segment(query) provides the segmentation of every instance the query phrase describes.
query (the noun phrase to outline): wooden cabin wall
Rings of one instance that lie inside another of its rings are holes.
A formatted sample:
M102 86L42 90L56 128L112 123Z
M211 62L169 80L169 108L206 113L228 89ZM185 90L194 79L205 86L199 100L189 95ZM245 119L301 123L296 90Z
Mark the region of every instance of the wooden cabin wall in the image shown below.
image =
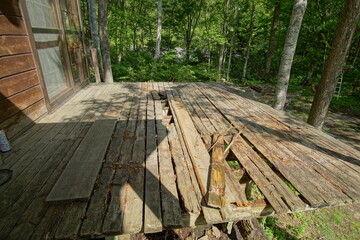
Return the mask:
M37 119L46 113L47 111L41 86L28 34L26 27L25 21L22 15L19 0L1 0L0 7L0 127L6 130L10 138L14 137L27 128Z

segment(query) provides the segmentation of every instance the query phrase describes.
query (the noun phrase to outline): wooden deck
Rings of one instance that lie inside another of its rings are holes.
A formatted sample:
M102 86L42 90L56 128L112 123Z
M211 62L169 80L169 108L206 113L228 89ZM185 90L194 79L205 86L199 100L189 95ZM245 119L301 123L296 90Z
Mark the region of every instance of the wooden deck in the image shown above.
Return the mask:
M212 83L125 83L106 85L92 85L81 91L55 112L38 121L33 127L11 143L14 151L1 155L5 163L0 167L13 169L13 177L9 183L0 187L0 239L51 239L104 236L143 232L156 232L166 229L224 222L276 214L304 211L324 207L357 203L360 199L360 152L304 123L253 100L231 85ZM224 162L225 180L225 206L219 209L206 206L206 188L209 175L209 149L211 145L211 136L215 133L223 134L228 145L240 130L240 135L232 145L227 160L238 161L240 169L234 170ZM84 190L78 201L60 201L54 186L63 186L59 179L68 179L66 173L73 176L66 184L74 191L69 199L77 199L76 189ZM251 179L265 199L252 200L247 195L249 183L245 179ZM116 119L116 125L106 124L109 134L93 123L100 119ZM88 185L78 175L96 183L90 185L90 195L87 199ZM79 169L77 176L72 173L75 169Z

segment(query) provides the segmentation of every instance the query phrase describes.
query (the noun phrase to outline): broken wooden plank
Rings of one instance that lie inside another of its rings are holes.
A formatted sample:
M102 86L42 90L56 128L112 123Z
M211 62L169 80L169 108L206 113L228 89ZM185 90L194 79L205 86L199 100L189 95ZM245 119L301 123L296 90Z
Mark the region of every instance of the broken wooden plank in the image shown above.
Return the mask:
M185 209L190 218L195 219L199 216L200 212L200 204L197 197L192 184L190 174L187 167L185 157L182 150L180 140L174 124L170 124L169 129L169 138L168 136L172 157L174 162L177 180L177 184L182 201L183 199Z
M181 147L183 151L186 164L188 172L189 172L193 188L196 195L199 203L201 207L203 215L207 224L213 224L222 222L222 217L219 210L214 208L208 207L202 195L196 174L189 153L189 151L186 146L185 140L180 128L178 120L175 114L173 114L174 122L174 125L180 141ZM166 94L168 97L169 101L176 96L178 96L176 91L171 88L171 84L167 82L166 86ZM192 219L187 218L188 223L189 226L193 226L197 223L199 218L195 219L191 222ZM170 108L173 113L175 112L171 104L170 103Z
M117 120L97 120L90 129L72 158L49 194L46 199L47 202L59 202L77 200L88 200L90 197L98 174L101 167L104 156L115 126Z
M151 96L148 96L147 113L146 143L145 180L145 193L144 220L144 232L147 233L158 232L162 231L162 219L161 206L160 185L159 168L157 147L156 138L156 125L154 109L154 102Z
M207 201L208 205L213 207L220 208L225 206L226 199L225 194L225 174L223 166L224 162L224 137L218 134L214 134L212 138L212 144L213 144L211 156L210 173L210 182Z
M181 208L180 207L178 194L176 184L176 175L175 175L172 163L168 140L168 131L163 122L162 105L160 101L155 101L155 110L157 133L158 154L159 158L159 168L161 184L161 193L162 209L163 223L165 227L169 227L173 228L182 226Z
M172 99L171 98L170 103L178 120L179 125L181 130L184 137L185 142L193 163L195 172L197 176L201 191L204 197L207 198L207 194L209 183L210 157L210 156L205 146L192 121L190 116L180 98L176 97Z

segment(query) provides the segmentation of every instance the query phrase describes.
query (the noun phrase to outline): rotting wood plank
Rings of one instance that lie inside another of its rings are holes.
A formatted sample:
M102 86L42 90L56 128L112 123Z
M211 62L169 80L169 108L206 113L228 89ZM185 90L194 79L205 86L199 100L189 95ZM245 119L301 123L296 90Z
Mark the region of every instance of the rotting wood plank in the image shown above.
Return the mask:
M116 123L114 120L96 120L72 158L46 199L47 202L59 202L77 200L87 200L89 199L102 163L108 145Z
M170 103L170 108L173 114L174 122L175 127L179 138L184 155L187 168L190 175L193 187L199 202L201 205L202 212L205 219L206 223L213 224L222 222L222 217L219 210L214 208L208 207L202 195L200 188L192 162L185 142L184 136L183 136L176 116L173 108ZM169 101L176 96L178 96L176 91L174 90L174 86L169 83L168 82L165 86L167 96ZM190 222L189 226L195 225L195 221L191 222L190 223L191 219L186 218L186 222Z
M52 205L43 209L44 213L42 218L34 230L34 234L33 235L35 239L44 238L45 233L47 238L54 238L56 233L59 236L65 236L65 238L72 238L77 235L87 204L87 202L78 202L76 203L66 204L61 208L57 205ZM91 100L89 104L78 105L85 111L80 111L80 116L77 115L71 118L71 121L78 121L81 123L88 123L92 124L93 119L94 120L96 109L102 110L104 108L103 101L107 101L113 89L110 85L105 85L93 94L91 94L87 97ZM44 228L46 230L44 233ZM82 138L81 136L78 137Z
M127 220L128 216L125 216L126 205L127 201L127 195L128 189L132 187L128 185L129 172L128 174L129 169L125 167L126 162L131 160L132 152L135 139L136 123L138 118L139 106L140 106L139 101L140 101L139 96L141 93L134 87L134 92L138 93L133 100L134 107L132 107L129 116L125 130L121 137L123 138L123 143L120 150L120 154L114 157L114 162L113 166L115 170L114 178L110 187L110 191L109 195L112 197L108 201L106 214L105 214L102 228L102 232L123 234L121 233L124 232L123 225L123 221ZM121 166L125 166L122 169Z
M21 197L16 204L21 214L17 214L11 215L7 222L17 221L17 225L13 230L11 234L14 236L18 236L26 235L21 239L26 239L30 237L33 231L37 230L35 236L39 234L43 234L41 229L45 229L54 222L55 227L58 222L52 221L55 217L58 221L59 207L54 207L56 214L52 214L45 203L45 198L49 192L76 149L78 145L83 139L77 136L84 136L90 127L89 123L86 123L86 118L91 117L83 113L84 117L78 119L79 123L74 130L65 141L74 140L71 145L71 148L63 152L66 156L55 154L49 161L51 170L54 169L51 161L59 161L58 156L61 161L60 165L53 171L42 171L43 167L40 171L33 179L30 184L38 184L33 182L37 179L46 180L46 182L38 193L34 194L31 188L27 188L26 192ZM60 114L57 112L42 119L34 128L35 129L42 126L62 126L59 124L54 124L62 119L72 115L71 111L65 111ZM36 134L32 131L27 131L24 138L19 138L18 145L24 145L29 142L29 137L40 135L38 131L43 131L47 129L43 127L37 130ZM40 150L44 148L49 141L50 140L43 139L39 142L37 140L35 145L29 148ZM78 105L72 109L78 114L77 110L81 109L82 105ZM12 226L10 222L7 226L10 232ZM55 133L47 132L51 138ZM40 227L36 226L42 221L43 222ZM17 151L11 158L15 157L18 152ZM46 174L50 176L47 181L46 178ZM105 90L101 89L100 94ZM40 173L45 175L39 176ZM40 189L41 185L38 181ZM16 211L12 211L12 213L16 213ZM5 231L6 228L1 228Z
M113 167L113 163L116 163L121 152L122 147L124 140L123 136L128 123L129 115L132 109L137 106L135 105L135 101L132 101L135 95L129 93L129 97L125 100L124 105L119 104L118 108L122 109L118 116L118 122L113 136L114 136L109 146L109 149L105 158L104 166L100 174L100 177L98 181L96 186L87 211L86 216L81 227L80 235L85 237L98 236L102 234L102 223L106 213L107 208L107 204L106 204L111 196L109 194L111 182L115 173L115 168Z
M272 186L270 183L266 184L263 182L257 184L269 201L278 212L283 213L288 211L288 208L281 198L286 196L288 203L292 208L297 210L305 208L305 204L296 196L293 193L285 184L281 179L277 179L281 181L274 181L281 185L276 185ZM240 137L238 141L241 141L246 144L242 146L247 147L248 151L252 154L250 155L257 160L258 165L261 164L260 169L265 168L267 173L265 176L254 174L259 172L255 165L250 165L253 163L249 163L243 159L244 155L240 154L236 151L233 151L238 158L241 164L243 165L255 182L255 183L261 181L263 178L266 183L269 177L269 180L278 177L273 172L253 150L244 142ZM216 100L216 98L212 98L209 93L208 97L218 104L219 108L221 105ZM285 195L284 193L281 194L277 192L283 189L285 191ZM256 177L256 181L254 180ZM269 190L271 187L271 191Z
M190 174L187 167L185 157L183 151L181 147L181 143L174 124L172 122L169 127L169 136L168 136L172 157L174 162L177 180L177 184L181 198L184 203L185 210L187 214L186 218L185 226L190 226L192 219L196 219L200 214L200 206L198 198L193 187Z
M76 238L80 231L83 221L88 218L87 213L90 207L91 202L77 202L66 206L65 210L58 223L58 226L52 232L52 233L56 230L55 234L55 238L60 239ZM121 108L120 107L123 101L127 100L124 96L124 91L127 92L127 88L121 88L118 84L109 89L105 90L105 97L100 97L103 103L99 105L99 114L95 114L95 119L116 119L116 115L117 115ZM99 215L97 219L100 219L96 222L93 222L93 224L101 229L102 221L104 214L100 214L104 209L104 205L107 201L106 199L108 196L108 188L106 191L100 192L99 183L103 175L104 168L107 168L108 164L106 157L102 169L101 169L96 182L94 188L91 199L92 201L94 199L94 195L102 195L105 199L94 209ZM111 139L110 145L107 152L108 154L112 145L112 141L114 141L115 135L113 135ZM112 112L116 110L111 108L112 105L119 107L116 112ZM110 108L112 113L108 113L108 112ZM112 178L112 174L109 174L111 180ZM118 129L117 125L114 132ZM116 98L116 104L114 102Z
M135 139L132 154L131 161L125 161L124 163L130 165L130 170L130 174L128 182L129 186L131 186L128 192L126 201L127 207L124 213L123 225L122 229L124 234L127 233L136 233L141 231L143 227L143 219L144 197L144 187L145 161L146 135L145 131L146 127L146 95L144 94L143 87L144 83L140 86L141 96L139 111L139 115L135 135ZM135 166L133 168L131 166Z
M225 173L223 165L225 160L224 159L224 153L223 155L224 147L224 140L223 136L218 134L214 134L212 138L211 162L210 165L210 182L208 194L207 204L210 206L219 208L224 207L226 202L225 193Z
M302 168L297 164L296 166L293 161L285 161L285 159L293 159L293 156L285 156L290 153L285 153L286 149L282 146L270 140L272 138L264 132L257 132L252 123L247 120L247 127L244 131L244 136L258 148L261 152L291 183L307 200L314 207L326 206L329 205L327 201L328 200L324 195L323 186L318 183L310 183L309 180L315 181L320 179L314 177L310 171ZM237 109L237 115L233 115L231 108L225 106L219 110L224 112L222 113L236 124L240 124L245 119L240 117L239 112L242 109ZM216 92L212 92L214 96L220 97ZM294 170L289 171L290 166ZM278 151L278 149L283 149L283 151ZM251 131L247 130L249 127ZM224 104L228 104L225 101Z
M190 105L186 107L192 108L192 106L195 110L194 114L198 114L206 127L210 131L214 132L218 131L223 132L228 131L228 134L232 133L236 134L235 129L231 129L231 124L219 119L223 118L221 115L213 106L208 100L204 99L202 94L196 90L196 86L192 86L191 91L187 91L191 85L184 87L180 90L182 97L188 96L190 100ZM245 195L244 189L239 183L231 172L230 166L229 166L224 162L223 166L227 174L225 179L227 188L225 188L226 202L229 203L235 203L239 206L247 205L247 199ZM229 135L224 138L229 140ZM193 97L192 93L197 93Z
M268 124L272 122L278 122L277 119L255 106L251 108L256 110L254 114L261 115L262 126L263 125L271 129L277 129L273 131L274 137L278 137L278 142L286 142L285 146L298 157L305 161L309 164L309 168L312 168L330 182L337 188L344 192L354 200L358 200L358 195L354 187L356 188L356 179L359 175L354 169L345 164L340 161L330 154L326 154L315 145L310 142L302 140L304 135L298 134L294 134L298 128L297 126L294 132L293 128L285 124ZM244 99L241 98L237 100L244 106L249 108L249 104L246 103Z
M47 160L51 158L54 153L59 146L64 140L71 132L77 123L69 123L61 129L61 131L55 135L53 139L47 145L42 152L32 159L30 164L25 168L19 173L21 174L15 173L15 179L6 185L7 188L0 194L5 197L6 197L8 201L7 203L11 205L14 202L22 195L28 184L32 181L34 177L47 161ZM2 204L1 208L1 212L6 212L9 206Z
M38 143L43 136L47 134L49 137L55 133L48 132L55 126L57 122L63 122L70 119L72 115L72 110L74 110L74 106L70 106L65 104L54 113L50 115L45 116L39 121L30 129L10 143L12 143L12 151L5 153L3 153L4 157L4 165L1 167L9 168L13 166L22 156L30 151L34 151L34 149L38 149L40 145ZM83 94L79 94L81 97L85 97ZM49 140L45 140L46 143ZM78 106L79 104L74 105ZM79 98L80 96L76 96ZM25 158L28 159L29 157Z
M171 152L175 167L177 182L177 184L181 198L184 204L185 212L183 215L183 221L185 221L184 226L191 226L191 223L197 219L200 214L200 202L193 187L190 174L187 167L185 157L183 151L181 147L181 143L174 124L172 122L169 127L169 141Z
M170 100L170 105L171 105L178 120L178 123L182 132L187 147L191 158L193 163L194 169L197 176L201 191L206 200L209 183L209 180L210 156L205 146L192 121L190 116L180 98L177 97Z
M303 139L309 144L316 148L319 147L319 149L324 150L328 149L330 151L327 151L329 155L337 155L342 157L347 160L342 162L352 167L357 164L360 159L360 152L344 143L338 140L326 133L316 129L312 126L300 120L293 116L288 113L276 111L276 110L267 105L245 97L241 97L245 94L243 93L239 93L239 91L231 86L228 86L224 89L224 86L216 84L217 88L226 91L238 100L243 101L249 102L250 104L255 105L260 109L263 114L268 114L278 122L285 126L289 128L294 135L299 139Z
M159 168L157 147L156 140L156 128L155 111L155 107L152 94L147 93L147 97L148 103L147 102L146 134L146 159L145 166L146 164L145 177L145 196L144 203L145 201L144 212L144 233L158 232L162 231L162 215L161 206L160 185ZM150 88L151 90L151 84L147 84Z
M211 131L215 131L219 130L223 132L227 131L232 132L229 129L230 124L218 119L223 119L222 118L217 111L207 100L203 99L202 95L196 90L196 86L191 87L192 91L185 91L192 85L184 87L181 91L182 91L182 98L188 94L197 92L195 96L190 96L190 103L192 103L194 108L197 109L195 113L201 116L202 120L209 129L217 129ZM235 203L239 206L247 206L247 199L245 194L245 190L236 179L234 175L231 171L230 166L224 162L223 167L226 172L225 178L226 184L225 192L226 198L226 203ZM224 138L227 139L228 137Z
M315 184L320 181L321 187L325 189L325 193L331 197L326 200L331 204L339 204L338 200L348 203L350 199L342 193L348 189L348 194L356 198L356 194L344 185L342 185L339 181L341 177L335 177L332 171L337 170L330 166L328 161L318 164L318 160L314 159L317 153L310 153L310 155L307 155L308 149L297 143L299 140L287 136L287 129L277 129L283 124L272 125L272 117L268 118L266 114L262 114L261 117L256 117L255 122L259 122L263 128L264 132L268 132L270 134L275 138L278 137L277 143L287 142L280 147L285 147L284 151L287 152L295 158L301 159L303 165L304 163L303 169L307 169L314 170L313 176L319 180ZM251 115L246 117L246 118L250 119L255 117L257 113L251 109L256 109L255 107L251 108L246 108L252 111ZM324 156L319 156L319 158L324 158ZM281 135L278 131L282 131ZM298 154L300 150L301 154ZM241 110L238 112L241 113Z
M25 239L29 237L34 229L36 223L40 222L43 213L44 205L44 201L46 196L68 162L72 156L82 139L76 137L76 136L85 134L89 129L90 125L86 123L80 123L71 134L66 141L66 143L61 145L61 146L33 179L25 191L17 201L12 205L17 207L8 214L4 215L5 221L1 218L0 221L1 230L0 237L6 239L9 233L17 238ZM21 238L21 234L25 234L24 238ZM31 221L32 224L28 223Z
M174 228L183 226L181 212L177 190L176 183L176 175L175 175L172 163L168 140L168 131L163 122L163 116L162 105L160 101L155 101L155 114L157 134L158 153L159 161L159 169L161 188L162 215L163 224L165 228Z
M31 160L33 159L43 151L47 145L52 139L65 125L66 124L56 124L58 125L53 125L48 128L44 129L45 133L41 134L42 138L40 137L32 149L27 151L22 156L18 158L14 157L16 161L12 162L8 162L6 163L1 167L7 168L13 170L13 176L11 180L7 184L0 187L0 192L2 192L8 188L9 184L11 184L11 182L15 181L18 176L24 171L29 164L31 164Z
M141 92L143 84L141 85L134 85L134 91L139 92L139 97L134 99L137 103L137 107L132 109L129 118L127 128L124 134L124 142L121 153L119 157L119 161L113 166L117 168L111 188L111 198L108 206L108 210L105 217L103 225L103 232L117 234L136 233L141 231L143 224L143 202L144 180L145 143L145 134L146 104L145 95ZM137 152L133 151L137 147Z
M231 125L229 122L225 122L222 118L223 118L212 105L209 101L203 98L201 94L196 90L196 85L191 88L192 84L185 86L182 83L181 87L177 88L181 93L182 98L190 94L190 106L186 106L191 109L192 107L197 110L193 114L201 116L202 121L206 127L210 131L228 133L229 134L231 133L230 129ZM224 162L223 167L226 172L225 177L226 186L225 190L226 202L227 204L231 203L235 203L239 206L247 206L247 200L244 189L236 179L229 166ZM192 96L192 93L196 93L196 95ZM188 91L190 87L192 91Z

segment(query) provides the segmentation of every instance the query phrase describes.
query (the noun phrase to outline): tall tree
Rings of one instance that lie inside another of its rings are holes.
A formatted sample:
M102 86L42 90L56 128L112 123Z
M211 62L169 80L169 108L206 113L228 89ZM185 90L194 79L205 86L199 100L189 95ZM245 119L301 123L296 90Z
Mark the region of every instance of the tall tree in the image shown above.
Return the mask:
M278 25L280 12L281 8L281 1L279 0L277 0L274 10L273 18L271 28L269 41L268 48L266 56L265 75L265 80L268 80L269 78L271 67L271 63L274 50L276 42L276 33Z
M232 58L233 51L234 45L235 33L235 29L237 26L238 19L237 18L238 8L237 4L235 4L234 9L232 23L233 21L233 25L231 35L229 51L228 64L226 74L226 80L229 81L230 79L230 74Z
M225 41L220 45L219 56L218 71L219 79L219 81L222 75L222 71L225 57L224 58L225 52ZM226 0L225 2L224 13L224 19L222 33L223 37L226 38L227 33L228 17L228 13L230 4L230 0Z
M95 57L96 57L100 60L97 61L101 63L101 52L100 48L99 35L97 18L96 14L97 8L96 1L94 0L88 0L88 5L89 19L91 36L92 44L92 48L95 48L97 53ZM100 73L104 72L103 71L102 65L100 65Z
M156 60L157 59L160 57L161 39L162 23L162 14L163 10L162 5L162 0L158 0L158 4L157 11L158 15L157 20L157 28L156 43L154 59Z
M286 100L287 92L290 76L292 64L296 48L301 25L303 18L307 5L307 0L294 0L294 3L289 25L287 31L287 33L283 51L280 64L278 76L278 80L276 90L276 102L274 108L278 110L283 110Z
M247 68L250 52L252 42L254 26L254 18L255 8L255 4L253 4L251 8L251 14L249 26L249 38L247 44L246 51L244 59L243 71L241 81L244 82L246 78Z
M107 30L107 8L108 0L99 0L99 32L101 49L103 66L104 72L104 82L108 83L112 83L113 82L113 78L111 66L110 51L110 47Z
M342 15L334 36L331 50L325 63L322 75L313 102L308 119L308 123L320 129L322 128L333 95L335 90L338 79L342 71L346 56L350 46L352 38L358 22L360 19L360 0L346 0Z
M179 1L180 8L179 10L180 14L178 16L180 20L181 18L182 23L182 27L184 32L184 39L185 41L186 57L188 61L190 57L190 48L192 43L196 28L198 24L204 4L204 0L185 0L183 1Z

